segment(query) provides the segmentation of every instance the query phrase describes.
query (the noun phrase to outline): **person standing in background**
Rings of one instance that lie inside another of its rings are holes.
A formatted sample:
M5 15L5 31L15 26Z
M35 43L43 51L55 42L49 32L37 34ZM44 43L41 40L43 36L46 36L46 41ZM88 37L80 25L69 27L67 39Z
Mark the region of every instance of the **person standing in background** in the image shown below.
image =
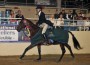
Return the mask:
M24 15L23 17L21 10L18 10L16 16L16 18L20 18L24 19Z
M57 19L56 21L53 14L52 14L49 19L53 24L53 25L56 29Z
M71 11L69 11L66 15L66 19L71 20L73 19L73 16Z
M90 22L89 17L85 17L87 18L84 20L85 31L89 31L90 29Z
M56 9L55 11L54 18L57 19L59 18L58 10Z
M77 19L78 15L75 9L74 8L72 13L73 19Z
M59 17L61 14L65 20L66 18L66 13L64 9L59 13Z
M21 11L22 10L18 10L16 16L16 18L21 18L21 19L17 19L17 25L22 18L23 20L24 18L24 17Z
M16 24L17 20L16 22L16 19L12 19L15 18L15 14L13 10L11 10L9 18L10 18L9 21L10 19L10 24Z
M63 29L62 25L64 25L64 19L62 14L60 14L60 15L55 26L60 27Z

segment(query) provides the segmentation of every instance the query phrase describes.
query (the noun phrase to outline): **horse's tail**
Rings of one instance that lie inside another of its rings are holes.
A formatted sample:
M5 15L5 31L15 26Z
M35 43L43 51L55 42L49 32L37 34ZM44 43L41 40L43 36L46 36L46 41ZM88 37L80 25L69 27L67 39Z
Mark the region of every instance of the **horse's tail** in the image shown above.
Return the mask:
M74 48L78 49L82 49L78 41L72 32L68 31L72 36L74 44Z

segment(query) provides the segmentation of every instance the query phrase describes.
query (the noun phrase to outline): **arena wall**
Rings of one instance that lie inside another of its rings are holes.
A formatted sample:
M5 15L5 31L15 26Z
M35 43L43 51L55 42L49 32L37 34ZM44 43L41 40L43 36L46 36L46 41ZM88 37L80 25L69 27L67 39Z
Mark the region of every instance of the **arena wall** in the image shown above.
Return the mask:
M17 5L13 6L15 5L10 6L9 4L9 6L7 5L3 8L4 7L0 7L0 11L3 10L4 11L6 9L11 9L15 11L13 12L17 12L18 8L19 9L23 12L22 13L25 17L26 18L37 18L37 17L36 13L37 15L36 11L36 7L34 6L15 6ZM44 14L51 15L49 14L54 14L57 8L53 7L46 7L42 10L46 13ZM70 9L70 8L66 8L65 11L68 12L70 10L71 10L76 9L77 14L78 13L79 13L81 9L77 9L76 8ZM85 10L87 13L87 10L86 9L82 9ZM84 15L87 16L88 16L88 14Z
M10 56L17 55L21 55L26 47L30 45L30 42L27 43L23 42L0 42L0 56ZM68 42L71 47L74 54L90 54L90 32L88 31L76 31L78 32L75 31L73 32L75 36L78 40L80 44L80 45L84 48L80 50L76 50L73 45L72 38L72 37L70 34L69 37L69 42ZM62 53L60 48L59 45L52 45L50 46L42 46L42 52L43 56L45 54L61 54ZM35 47L33 48L26 53L26 55L37 55L38 54L37 49L37 47ZM66 54L69 54L69 52L67 48L66 49Z

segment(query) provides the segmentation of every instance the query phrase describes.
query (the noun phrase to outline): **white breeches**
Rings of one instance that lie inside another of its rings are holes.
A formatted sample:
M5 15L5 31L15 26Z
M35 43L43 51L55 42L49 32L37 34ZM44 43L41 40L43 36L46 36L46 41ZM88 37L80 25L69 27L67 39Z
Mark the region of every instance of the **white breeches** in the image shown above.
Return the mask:
M49 26L45 23L42 23L39 27L44 29L42 29L42 33L43 35L46 31L48 27Z

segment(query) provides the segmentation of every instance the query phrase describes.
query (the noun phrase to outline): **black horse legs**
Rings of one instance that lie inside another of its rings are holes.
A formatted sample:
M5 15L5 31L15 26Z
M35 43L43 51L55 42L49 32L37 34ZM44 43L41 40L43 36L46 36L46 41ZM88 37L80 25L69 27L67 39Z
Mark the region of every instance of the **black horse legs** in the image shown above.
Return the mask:
M41 45L37 45L39 57L37 60L41 60Z
M72 51L70 46L67 44L64 45L69 49L69 50L71 54L71 55L74 59L74 55Z
M61 60L63 57L66 51L64 45L65 44L60 44L61 50L62 50L62 54L58 61L58 62L61 61Z
M33 45L29 45L24 51L23 53L20 57L21 60L25 55L27 51L34 47L34 45L32 46Z
M70 46L66 43L64 44L60 44L62 52L62 54L59 60L57 61L61 61L61 60L63 57L65 53L66 52L65 47L66 46L70 52L72 57L74 58L74 55L72 51Z
M37 46L38 50L38 52L39 56L37 60L41 60L41 45L37 44L39 45L30 45L25 49L23 53L20 57L21 60L24 56L25 56L26 52L36 46ZM62 52L61 56L58 61L58 62L61 61L65 53L66 52L65 47L66 46L70 52L72 57L74 58L74 55L72 51L70 46L66 43L67 44L60 44L60 45Z

